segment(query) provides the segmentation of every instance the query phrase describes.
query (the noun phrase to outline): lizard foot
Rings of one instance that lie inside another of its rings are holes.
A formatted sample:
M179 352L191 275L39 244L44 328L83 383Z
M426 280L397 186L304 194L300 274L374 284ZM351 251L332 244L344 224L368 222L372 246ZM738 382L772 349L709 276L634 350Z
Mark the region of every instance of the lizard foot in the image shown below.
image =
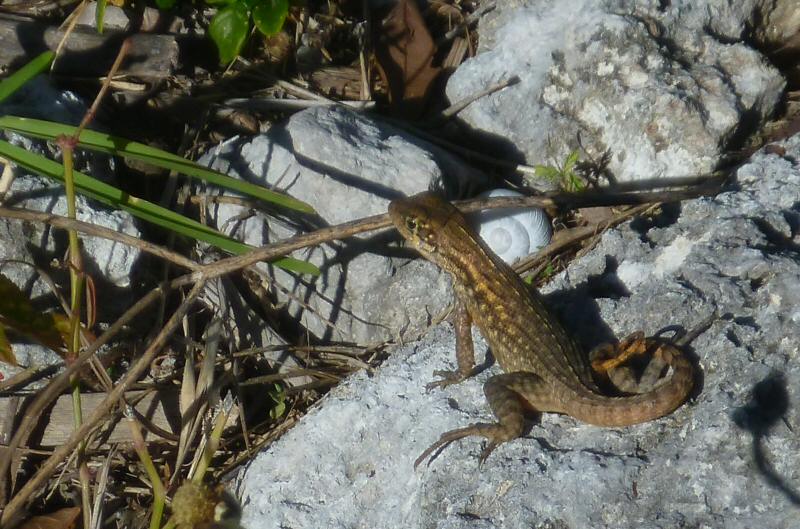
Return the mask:
M441 379L430 383L425 386L427 392L437 388L444 388L450 385L462 382L473 375L472 371L463 374L461 371L441 370L435 370L433 376L442 377Z
M414 469L431 455L428 465L452 442L466 437L476 435L484 437L488 440L488 443L480 455L479 462L482 465L489 455L501 444L509 440L505 430L500 424L478 423L466 427L453 430L446 432L435 442L424 451L414 462Z
M593 350L590 354L592 369L597 373L605 373L624 364L632 357L643 354L646 350L646 341L641 331L632 334L622 340L617 344L604 344Z
M610 383L619 391L633 394L646 392L654 388L661 378L663 370L673 356L680 353L671 345L652 338L645 338L642 332L637 332L625 338L615 345L607 344L598 347L590 353L591 366L594 373L599 379ZM644 360L649 357L648 363L635 369L630 360Z

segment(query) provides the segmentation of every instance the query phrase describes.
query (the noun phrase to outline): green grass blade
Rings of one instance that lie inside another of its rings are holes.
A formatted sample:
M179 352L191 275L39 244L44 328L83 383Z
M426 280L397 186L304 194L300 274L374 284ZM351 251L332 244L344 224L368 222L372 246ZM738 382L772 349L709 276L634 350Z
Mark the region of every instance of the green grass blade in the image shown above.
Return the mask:
M138 160L194 177L221 187L305 213L315 213L313 207L301 201L284 194L275 192L245 181L239 180L210 169L171 153L123 138L91 130L83 130L78 146L89 149ZM53 141L60 135L72 136L76 131L76 127L53 122L12 116L1 116L0 121L0 128Z
M107 3L107 0L97 0L96 5L95 22L97 27L98 35L103 33L104 20L104 16Z
M55 55L53 51L47 51L42 53L10 76L0 82L0 102L2 102L14 93L22 86L31 79L49 67Z
M76 171L74 175L76 189L79 193L111 206L124 210L139 218L188 237L208 243L233 254L243 254L253 247L230 238L211 228L177 213L142 199L130 195L117 188ZM63 182L63 166L42 156L13 145L4 141L0 141L0 156L3 156L29 171ZM288 257L271 262L275 265L293 272L315 275L320 275L319 269L311 263Z

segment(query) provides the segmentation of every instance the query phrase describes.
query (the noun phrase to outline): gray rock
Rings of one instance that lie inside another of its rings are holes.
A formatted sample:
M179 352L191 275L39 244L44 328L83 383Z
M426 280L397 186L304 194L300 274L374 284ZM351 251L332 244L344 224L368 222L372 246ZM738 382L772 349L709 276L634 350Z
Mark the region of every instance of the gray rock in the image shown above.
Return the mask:
M60 306L53 296L51 288L31 265L35 264L43 269L63 288L61 295L67 295L69 280L65 269L51 266L51 261L64 259L68 247L67 234L64 230L55 230L43 224L22 222L14 219L0 218L0 264L0 272L19 287L26 291L42 310L60 310ZM131 281L131 271L140 254L140 250L106 239L81 235L85 271L93 280L97 294L96 302L101 309L100 317L111 317L125 308L130 299L127 294ZM15 179L3 205L66 216L66 202L63 187L34 175L21 175ZM114 211L78 195L76 207L78 219L136 237L141 236L131 215L123 211ZM14 344L15 355L22 366L50 365L61 361L56 353L42 345Z
M563 1L535 1L501 0L496 10L481 21L479 54L459 67L450 79L446 91L451 101L458 101L515 74L522 82L473 103L458 115L474 128L504 138L530 162L557 165L577 146L578 133L590 154L597 160L605 150L611 151L610 169L620 181L707 173L717 165L723 152L735 147L769 117L780 97L785 82L777 70L744 42L745 28L756 24L755 0L732 3L712 0L684 2L567 0Z
M130 284L131 267L140 254L140 250L106 239L86 236L81 238L87 270L94 275L94 279L118 288L127 288ZM60 258L57 254L65 250L67 235L63 230L54 231L43 225L23 225L18 221L11 220L4 228L9 235L9 244L0 249L0 258L6 259L10 258L27 260L33 262L47 255ZM15 179L5 205L66 216L67 210L63 187L37 176L27 175ZM76 201L76 215L78 220L91 223L138 238L140 234L131 215L123 211L108 209L78 194Z
M294 114L286 124L273 127L266 133L246 141L239 140L221 147L213 153L214 167L260 184L274 186L314 206L326 223L335 224L370 215L385 213L391 198L423 191L433 183L445 184L454 196L461 196L487 183L486 177L440 148L420 140L395 127L337 106L313 108Z
M796 528L800 486L797 461L800 387L800 311L800 263L797 258L800 182L800 137L785 140L786 156L758 153L738 171L733 189L712 198L694 199L666 212L654 226L637 220L605 233L597 247L574 263L549 286L549 299L569 328L589 346L644 328L649 335L675 324L689 330L716 309L721 316L690 344L703 373L703 387L691 401L663 419L625 428L606 429L582 424L566 416L545 414L525 437L503 445L479 468L480 439L473 438L453 443L430 466L414 471L412 461L444 431L491 418L481 387L497 366L458 386L426 393L423 388L435 370L454 366L452 331L445 325L436 327L425 340L398 348L375 374L357 373L334 390L313 410L243 471L241 492L245 505L243 524L249 527L548 527L602 528L747 527ZM485 347L478 337L477 351Z
M130 26L130 21L124 10L119 7L112 5L105 5L103 16L103 24L104 30L112 30L127 31ZM85 9L81 13L77 21L77 26L84 26L93 28L97 28L96 17L97 3L93 2L86 5Z
M85 104L78 95L70 91L57 89L45 75L39 75L29 81L0 106L0 115L14 115L31 118L54 121L61 123L78 126L87 109Z
M51 260L63 260L67 247L67 233L62 230L54 230L46 225L22 222L14 219L0 219L0 272L29 294L43 310L61 310L48 285L31 265L35 264L48 272L60 286L68 285L67 270L51 268ZM112 317L131 300L122 294L130 286L132 268L140 254L139 250L109 240L86 236L81 236L85 269L95 283L100 315ZM84 102L74 93L55 89L45 76L39 76L29 82L0 107L0 113L56 121L77 126L86 110ZM3 205L62 215L67 213L63 186L47 179L14 168L15 179L2 197ZM136 237L141 236L130 213L111 210L78 194L77 201L77 218ZM113 171L113 161L105 155L77 150L75 154L75 168L98 178L107 178ZM61 361L56 353L39 345L14 343L14 352L21 365L50 365ZM60 151L51 144L8 132L5 139L13 144L46 157L59 159Z
M335 224L370 215L385 213L391 198L427 190L433 182L443 183L456 196L486 184L484 176L435 146L419 141L397 128L338 107L312 109L294 114L285 125L273 127L269 132L246 141L236 140L221 145L201 161L217 169L262 185L274 186L314 206L321 217L321 223ZM316 280L300 279L277 268L268 270L279 287L274 292L289 314L317 336L335 340L370 342L392 338L402 329L418 329L447 305L447 282L435 280L439 272L427 264L425 273L435 279L420 293L426 302L411 311L395 311L397 297L376 294L395 290L392 274L395 267L385 256L364 250L386 247L385 242L369 246L366 239L342 242L297 252L296 257L311 261L324 271ZM210 208L210 216L218 227L249 244L257 246L295 234L298 227L252 212L237 205L219 204Z

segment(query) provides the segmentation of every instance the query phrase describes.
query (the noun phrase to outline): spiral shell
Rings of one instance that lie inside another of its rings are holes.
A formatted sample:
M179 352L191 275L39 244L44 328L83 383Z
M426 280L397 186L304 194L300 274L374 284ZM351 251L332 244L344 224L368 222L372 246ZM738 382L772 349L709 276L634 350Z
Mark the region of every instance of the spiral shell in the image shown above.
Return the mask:
M498 256L508 263L512 263L518 259L536 251L549 243L552 235L552 231L549 218L541 208L503 208L481 211L470 215L470 219L481 237ZM483 193L478 197L483 198L499 196L524 196L519 193L506 189L495 189Z

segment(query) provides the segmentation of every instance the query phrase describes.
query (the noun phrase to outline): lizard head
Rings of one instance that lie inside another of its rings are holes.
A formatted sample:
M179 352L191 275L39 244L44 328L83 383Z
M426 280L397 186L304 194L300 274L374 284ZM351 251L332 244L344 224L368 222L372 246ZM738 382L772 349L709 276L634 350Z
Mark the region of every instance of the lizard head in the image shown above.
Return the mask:
M405 239L426 258L441 266L443 260L447 258L444 254L450 249L445 245L441 244L442 239L448 237L447 229L452 229L456 226L467 226L466 220L460 212L451 204L433 192L425 192L410 197L397 199L391 202L389 206L389 215L396 228Z

